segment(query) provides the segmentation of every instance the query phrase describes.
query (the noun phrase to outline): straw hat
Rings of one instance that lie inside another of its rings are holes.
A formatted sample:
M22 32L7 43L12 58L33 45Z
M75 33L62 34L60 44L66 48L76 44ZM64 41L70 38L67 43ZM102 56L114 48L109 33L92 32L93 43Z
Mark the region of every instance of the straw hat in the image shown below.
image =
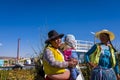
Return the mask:
M61 38L65 35L64 34L60 34L54 30L52 30L48 32L48 39L44 42L46 43L50 43L48 42L59 37Z
M100 34L105 33L109 35L111 41L114 40L115 36L113 33L105 29L103 30L102 30L98 32L95 33L96 38L100 39Z

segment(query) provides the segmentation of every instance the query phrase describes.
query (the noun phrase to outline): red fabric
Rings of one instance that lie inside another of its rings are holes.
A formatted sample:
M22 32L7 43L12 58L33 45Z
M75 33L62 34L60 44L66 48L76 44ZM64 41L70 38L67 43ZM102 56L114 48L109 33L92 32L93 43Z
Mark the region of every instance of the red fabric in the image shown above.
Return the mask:
M47 75L45 79L46 80L53 80L51 79L50 79Z
M70 59L71 55L72 48L65 50L64 51L64 55L65 61L68 61Z

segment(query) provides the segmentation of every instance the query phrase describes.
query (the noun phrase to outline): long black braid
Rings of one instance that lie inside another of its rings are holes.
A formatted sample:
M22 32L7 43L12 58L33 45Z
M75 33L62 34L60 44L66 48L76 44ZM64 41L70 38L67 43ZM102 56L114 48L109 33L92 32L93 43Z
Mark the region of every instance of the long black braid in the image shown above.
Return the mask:
M109 41L109 42L112 47L115 53L116 52L117 52L116 48L115 48L110 40Z
M113 45L110 39L110 38L109 34L105 33L105 35L107 35L109 42L109 43L113 49L115 53L116 51L117 53L117 51Z

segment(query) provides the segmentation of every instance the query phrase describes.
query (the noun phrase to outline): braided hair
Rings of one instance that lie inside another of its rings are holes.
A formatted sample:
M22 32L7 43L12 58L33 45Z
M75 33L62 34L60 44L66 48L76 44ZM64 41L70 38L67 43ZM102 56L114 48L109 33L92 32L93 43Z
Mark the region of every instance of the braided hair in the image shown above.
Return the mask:
M117 51L113 45L110 39L109 34L105 33L103 34L107 35L109 42L109 43L112 47L114 51L114 52L118 52Z

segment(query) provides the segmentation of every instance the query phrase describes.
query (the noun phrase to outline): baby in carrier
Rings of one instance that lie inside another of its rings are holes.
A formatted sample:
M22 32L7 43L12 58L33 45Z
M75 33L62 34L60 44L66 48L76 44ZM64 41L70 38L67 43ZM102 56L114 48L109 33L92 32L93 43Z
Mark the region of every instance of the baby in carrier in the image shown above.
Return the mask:
M75 50L76 45L76 41L74 36L69 34L70 35L65 36L64 42L61 47L62 51L63 49L63 54L66 61L67 61L71 60L69 59L78 60L78 56L76 51ZM76 79L80 72L79 71L76 67L69 67L70 73L71 71L71 76L70 80L76 80Z

